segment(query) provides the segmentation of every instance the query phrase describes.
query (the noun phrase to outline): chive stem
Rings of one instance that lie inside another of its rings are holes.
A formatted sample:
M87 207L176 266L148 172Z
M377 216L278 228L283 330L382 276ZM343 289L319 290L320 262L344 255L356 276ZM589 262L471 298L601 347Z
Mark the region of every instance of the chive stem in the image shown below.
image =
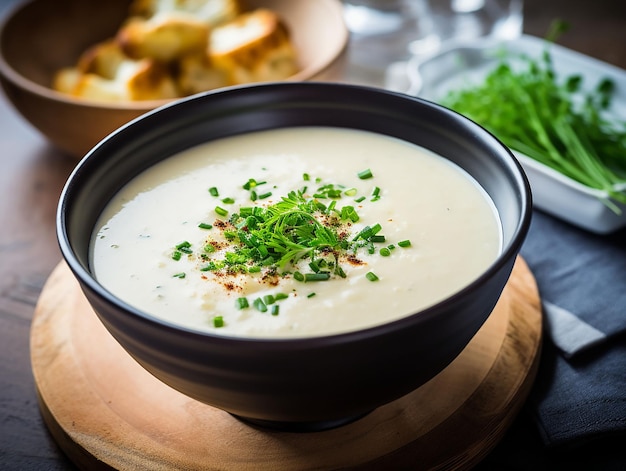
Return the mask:
M361 171L357 174L359 179L369 179L373 177L373 173L372 172L369 168L362 171Z
M256 298L253 302L254 307L259 311L265 313L263 312L267 312L268 309L266 304L264 303L262 298Z
M304 281L306 282L321 281L325 281L329 279L330 279L330 274L326 272L321 272L319 273L308 273L304 275Z
M217 214L223 217L227 215L228 215L228 211L225 209L219 206L216 206L215 209L214 209Z

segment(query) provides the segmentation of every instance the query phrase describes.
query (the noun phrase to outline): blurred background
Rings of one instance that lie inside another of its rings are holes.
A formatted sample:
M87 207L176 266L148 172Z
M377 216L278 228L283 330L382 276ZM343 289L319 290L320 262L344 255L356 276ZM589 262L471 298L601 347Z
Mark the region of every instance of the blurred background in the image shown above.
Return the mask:
M404 92L404 62L410 58L425 59L453 44L488 36L498 39L513 39L523 33L544 38L554 20L561 20L570 25L571 31L559 37L559 44L616 65L626 63L626 48L622 47L626 15L623 4L618 0L599 0L595 3L584 0L344 0L346 21L351 34L351 47L348 51L349 65L345 75L348 80L360 83L374 83ZM615 45L606 49L607 43Z

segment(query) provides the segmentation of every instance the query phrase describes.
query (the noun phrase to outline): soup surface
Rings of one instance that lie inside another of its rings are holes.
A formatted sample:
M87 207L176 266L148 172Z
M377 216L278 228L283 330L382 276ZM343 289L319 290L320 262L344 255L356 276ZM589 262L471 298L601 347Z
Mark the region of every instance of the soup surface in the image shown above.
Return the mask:
M469 284L494 261L501 249L500 223L494 206L482 188L469 175L451 162L413 144L368 132L335 128L312 127L282 129L242 135L207 143L166 159L135 178L116 195L101 216L92 239L92 267L99 282L118 297L145 312L179 326L233 336L261 338L302 337L341 333L377 325L409 315L437 302Z

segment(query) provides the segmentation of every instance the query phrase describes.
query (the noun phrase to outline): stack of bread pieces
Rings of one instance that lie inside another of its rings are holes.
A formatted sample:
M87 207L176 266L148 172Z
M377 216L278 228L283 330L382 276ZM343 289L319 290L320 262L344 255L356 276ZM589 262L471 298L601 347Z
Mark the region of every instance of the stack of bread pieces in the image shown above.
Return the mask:
M55 90L86 99L112 102L142 100L172 99L220 87L254 82L282 80L297 72L297 57L288 32L277 13L267 9L244 10L241 0L133 0L130 6L129 15L114 37L93 46L82 54L76 65L59 70L55 75L53 86Z

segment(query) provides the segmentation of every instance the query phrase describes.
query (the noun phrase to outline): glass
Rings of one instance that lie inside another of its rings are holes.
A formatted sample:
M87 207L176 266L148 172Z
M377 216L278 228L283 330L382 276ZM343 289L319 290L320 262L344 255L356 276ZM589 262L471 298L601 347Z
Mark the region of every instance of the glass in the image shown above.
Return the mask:
M459 42L489 36L504 40L513 39L521 35L523 23L523 0L429 0L430 13L441 42L455 41Z
M522 33L523 17L523 0L343 0L346 24L351 34L347 57L346 81L379 85L402 91L406 81L406 63L410 60L422 60L434 55L449 44L489 36L501 39L514 39Z
M355 62L373 68L387 65L396 61L405 60L413 54L413 50L422 50L426 52L435 52L439 46L439 40L435 31L427 0L344 0L344 7L346 24L351 34L351 43L355 52L352 58Z

